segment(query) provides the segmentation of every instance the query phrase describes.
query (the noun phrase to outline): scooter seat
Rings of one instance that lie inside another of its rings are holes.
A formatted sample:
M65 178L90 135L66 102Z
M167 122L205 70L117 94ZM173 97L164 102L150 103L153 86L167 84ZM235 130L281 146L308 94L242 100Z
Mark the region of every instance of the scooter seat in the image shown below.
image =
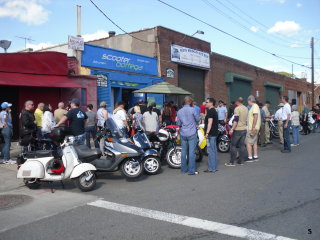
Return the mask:
M101 150L97 148L93 149L88 148L86 145L74 145L74 147L80 160L80 161L85 162L91 162L95 160L100 158L102 154Z
M26 152L25 155L26 158L37 158L52 157L53 155L51 150L37 150L39 151L34 151Z

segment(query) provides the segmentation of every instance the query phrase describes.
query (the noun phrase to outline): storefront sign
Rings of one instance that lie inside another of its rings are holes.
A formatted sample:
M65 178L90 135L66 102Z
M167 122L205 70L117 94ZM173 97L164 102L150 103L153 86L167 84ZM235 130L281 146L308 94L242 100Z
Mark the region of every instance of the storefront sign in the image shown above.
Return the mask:
M172 46L171 44L171 61L179 63L184 64L190 65L198 67L210 69L210 54L208 53L189 48L173 44Z
M169 68L167 69L166 70L166 77L169 78L174 78L174 70Z
M68 48L70 49L83 51L84 49L84 39L80 37L76 37L72 36L69 35L68 38Z
M82 66L100 68L126 72L141 73L139 74L158 75L157 60L158 59L145 56L116 50L102 47L88 44L85 44L84 51L82 55Z

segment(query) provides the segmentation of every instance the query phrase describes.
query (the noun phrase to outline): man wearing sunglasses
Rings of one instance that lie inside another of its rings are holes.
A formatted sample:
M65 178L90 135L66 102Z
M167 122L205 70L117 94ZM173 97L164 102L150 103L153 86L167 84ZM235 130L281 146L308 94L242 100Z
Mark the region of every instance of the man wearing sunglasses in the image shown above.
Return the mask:
M20 137L22 138L21 143L21 145L26 146L31 142L36 131L35 117L34 116L33 112L34 108L34 104L33 101L29 101L31 100L25 102L25 108L22 110L20 118Z

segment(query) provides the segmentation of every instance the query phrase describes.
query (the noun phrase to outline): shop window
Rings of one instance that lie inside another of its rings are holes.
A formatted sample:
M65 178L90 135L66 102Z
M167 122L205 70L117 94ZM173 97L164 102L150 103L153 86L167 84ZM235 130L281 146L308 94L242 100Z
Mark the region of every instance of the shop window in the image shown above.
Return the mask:
M81 105L85 105L86 103L86 90L87 89L83 88L81 90Z

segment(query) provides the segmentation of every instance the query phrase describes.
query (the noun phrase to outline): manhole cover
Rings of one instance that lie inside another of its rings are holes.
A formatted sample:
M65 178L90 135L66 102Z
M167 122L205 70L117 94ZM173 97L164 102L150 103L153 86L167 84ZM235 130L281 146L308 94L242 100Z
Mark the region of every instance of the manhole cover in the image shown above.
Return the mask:
M0 210L4 210L16 207L16 206L27 203L32 200L32 197L25 195L20 195L16 194L18 195L0 195Z

